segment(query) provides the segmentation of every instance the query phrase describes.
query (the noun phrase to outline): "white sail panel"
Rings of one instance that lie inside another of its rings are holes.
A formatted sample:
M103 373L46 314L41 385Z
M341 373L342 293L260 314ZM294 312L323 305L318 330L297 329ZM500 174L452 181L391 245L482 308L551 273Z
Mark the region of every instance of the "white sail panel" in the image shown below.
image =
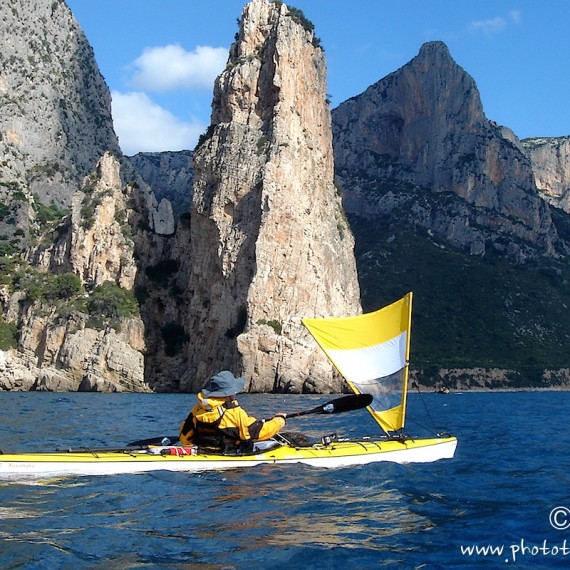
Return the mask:
M336 367L346 379L356 383L364 382L392 375L405 367L406 360L407 334L405 332L388 341L374 346L355 349L344 350L328 349L327 354Z

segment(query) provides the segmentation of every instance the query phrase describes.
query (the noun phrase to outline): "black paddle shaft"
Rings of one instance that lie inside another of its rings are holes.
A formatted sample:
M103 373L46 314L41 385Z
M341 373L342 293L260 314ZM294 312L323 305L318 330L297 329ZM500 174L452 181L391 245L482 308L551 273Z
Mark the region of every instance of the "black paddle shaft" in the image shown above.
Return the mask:
M373 399L372 395L366 394L358 394L356 395L350 395L333 400L310 410L286 414L287 418L297 417L310 414L328 414L341 413L361 409L371 404Z

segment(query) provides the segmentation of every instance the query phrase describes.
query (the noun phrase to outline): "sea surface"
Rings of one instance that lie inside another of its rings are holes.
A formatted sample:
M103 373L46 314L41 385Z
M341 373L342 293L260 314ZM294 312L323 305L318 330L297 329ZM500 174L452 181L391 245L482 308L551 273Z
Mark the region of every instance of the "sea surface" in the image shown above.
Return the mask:
M570 392L544 392L463 393L410 395L407 434L429 435L427 430L448 431L460 439L455 458L428 464L401 465L381 463L361 467L327 470L298 465L272 466L197 474L158 472L147 474L66 478L41 481L0 481L0 569L216 569L473 568L569 568L570 560ZM0 450L7 452L90 446L119 446L141 438L173 434L195 400L192 395L139 394L21 393L0 393ZM379 432L366 410L326 416L311 415L289 420L287 429L318 436L333 433L343 436L375 435ZM241 395L240 402L253 415L263 417L279 411L291 412L309 409L332 398L327 396Z

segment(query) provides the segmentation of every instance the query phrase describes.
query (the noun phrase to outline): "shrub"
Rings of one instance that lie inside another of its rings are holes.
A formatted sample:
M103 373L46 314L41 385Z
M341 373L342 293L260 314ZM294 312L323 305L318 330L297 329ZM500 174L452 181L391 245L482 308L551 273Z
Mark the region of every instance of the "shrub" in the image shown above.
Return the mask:
M24 292L26 296L26 299L32 302L37 301L43 298L45 293L44 284L43 280L36 280L35 276L29 275L31 276L26 276L17 283Z
M0 203L0 221L2 221L9 217L11 215L11 211L10 207L4 204Z
M17 328L15 324L7 323L0 315L0 350L6 350L10 348L14 348L17 344Z
M305 15L301 9L292 6L288 6L289 11L287 15L293 19L297 23L303 27L309 33L313 34L313 38L312 42L313 46L318 48L322 48L320 38L314 35L314 25Z
M41 226L45 226L47 223L62 219L70 213L65 210L57 208L54 204L47 206L39 202L39 198L35 197L34 208L36 215L37 220Z
M90 316L90 320L88 324L94 328L101 328L107 324L117 329L119 319L137 316L139 315L139 306L133 292L123 289L113 282L108 281L96 287L91 297L87 303L87 309Z
M267 146L269 142L268 138L264 135L263 135L258 139L257 144L257 149L256 153L259 155L263 154L266 150Z
M56 276L48 285L48 289L46 294L47 298L68 299L76 295L82 290L82 286L80 278L71 272Z
M89 195L85 194L80 211L81 220L81 227L85 230L89 230L93 225L95 221L95 211L97 207L101 204L102 199L100 195Z
M257 321L258 326L259 325L267 325L271 327L276 333L276 334L280 335L282 332L283 324L278 321L274 319L270 320L269 320L262 319Z
M13 259L0 253L0 285L11 285L13 280L13 274L15 273L17 266L17 262Z
M10 244L2 241L0 241L0 256L7 256L15 254L18 250L17 248Z

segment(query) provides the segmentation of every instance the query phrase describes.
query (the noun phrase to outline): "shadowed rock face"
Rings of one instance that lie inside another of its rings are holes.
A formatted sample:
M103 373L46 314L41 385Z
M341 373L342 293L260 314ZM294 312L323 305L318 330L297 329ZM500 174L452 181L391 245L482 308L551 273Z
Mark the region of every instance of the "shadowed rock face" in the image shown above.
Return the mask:
M250 391L339 391L341 383L300 322L302 316L346 315L360 313L359 294L353 250L354 242L334 186L331 121L326 96L326 66L322 50L313 45L313 34L284 6L261 0L254 0L245 7L236 43L231 48L227 68L216 81L211 126L194 153L194 192L190 229L191 254L187 263L189 306L184 325L190 337L188 358L190 365L181 383L181 390L199 389L210 374L224 367L246 375Z
M432 42L424 45L412 61L367 89L364 93L343 103L333 112L335 161L336 169L346 192L345 206L348 212L366 216L382 215L394 209L395 196L400 207L406 193L402 190L414 187L428 193L422 205L416 194L413 207L408 203L408 210L413 211L413 222L428 228L452 244L479 255L494 247L520 260L537 255L554 255L557 238L547 206L537 193L530 161L516 137L485 118L477 88L472 78L453 61L444 43ZM449 193L456 197L449 200L441 199L439 207L433 204L435 193Z

